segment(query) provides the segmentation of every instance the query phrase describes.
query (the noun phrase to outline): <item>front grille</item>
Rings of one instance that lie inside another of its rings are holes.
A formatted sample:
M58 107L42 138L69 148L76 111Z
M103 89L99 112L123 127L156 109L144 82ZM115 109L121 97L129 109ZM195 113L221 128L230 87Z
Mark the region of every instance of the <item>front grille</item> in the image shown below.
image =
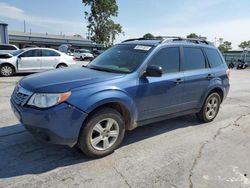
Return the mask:
M17 85L12 94L11 99L15 104L20 105L24 105L32 94L33 93L25 89L18 85Z

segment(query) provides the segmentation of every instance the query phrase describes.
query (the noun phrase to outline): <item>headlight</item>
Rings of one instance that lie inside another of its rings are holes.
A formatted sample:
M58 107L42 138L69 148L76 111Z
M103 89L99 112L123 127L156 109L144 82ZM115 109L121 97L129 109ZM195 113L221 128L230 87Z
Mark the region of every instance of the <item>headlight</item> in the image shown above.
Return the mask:
M67 100L68 98L71 94L71 92L65 92L67 93L51 94L41 93L37 93L33 94L29 101L28 100L28 105L33 106L40 108L46 108L54 106Z

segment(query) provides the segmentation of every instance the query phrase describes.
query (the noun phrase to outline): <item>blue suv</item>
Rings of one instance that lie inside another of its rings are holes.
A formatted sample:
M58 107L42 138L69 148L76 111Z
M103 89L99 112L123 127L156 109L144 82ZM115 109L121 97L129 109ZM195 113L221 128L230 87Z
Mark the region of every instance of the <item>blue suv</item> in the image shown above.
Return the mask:
M131 130L140 126L170 118L193 113L203 122L210 122L216 117L221 103L229 91L229 72L221 53L209 42L197 39L186 39L177 37L154 40L147 40L142 38L127 40L107 50L86 66L81 68L67 68L30 75L20 80L15 88L11 97L11 105L14 113L23 125L36 137L51 143L67 145L71 147L78 146L87 156L98 157L110 154L121 144L126 130Z

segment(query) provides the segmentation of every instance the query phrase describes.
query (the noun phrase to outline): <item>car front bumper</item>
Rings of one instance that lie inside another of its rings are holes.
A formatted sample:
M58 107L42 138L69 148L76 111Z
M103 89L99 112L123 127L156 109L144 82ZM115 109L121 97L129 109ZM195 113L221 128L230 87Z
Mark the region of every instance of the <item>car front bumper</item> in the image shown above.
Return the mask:
M73 147L77 143L80 130L84 121L88 114L80 110L70 105L63 103L54 107L47 109L36 109L29 107L21 106L17 105L11 100L11 107L15 115L19 120L25 127L35 138L51 143L63 145L67 145Z

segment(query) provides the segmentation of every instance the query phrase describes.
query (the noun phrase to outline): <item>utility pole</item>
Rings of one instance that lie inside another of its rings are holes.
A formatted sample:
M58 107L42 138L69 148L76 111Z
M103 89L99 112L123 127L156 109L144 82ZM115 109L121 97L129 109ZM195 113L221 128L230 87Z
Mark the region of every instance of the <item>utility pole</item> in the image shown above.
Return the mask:
M24 34L26 31L26 23L24 19Z

